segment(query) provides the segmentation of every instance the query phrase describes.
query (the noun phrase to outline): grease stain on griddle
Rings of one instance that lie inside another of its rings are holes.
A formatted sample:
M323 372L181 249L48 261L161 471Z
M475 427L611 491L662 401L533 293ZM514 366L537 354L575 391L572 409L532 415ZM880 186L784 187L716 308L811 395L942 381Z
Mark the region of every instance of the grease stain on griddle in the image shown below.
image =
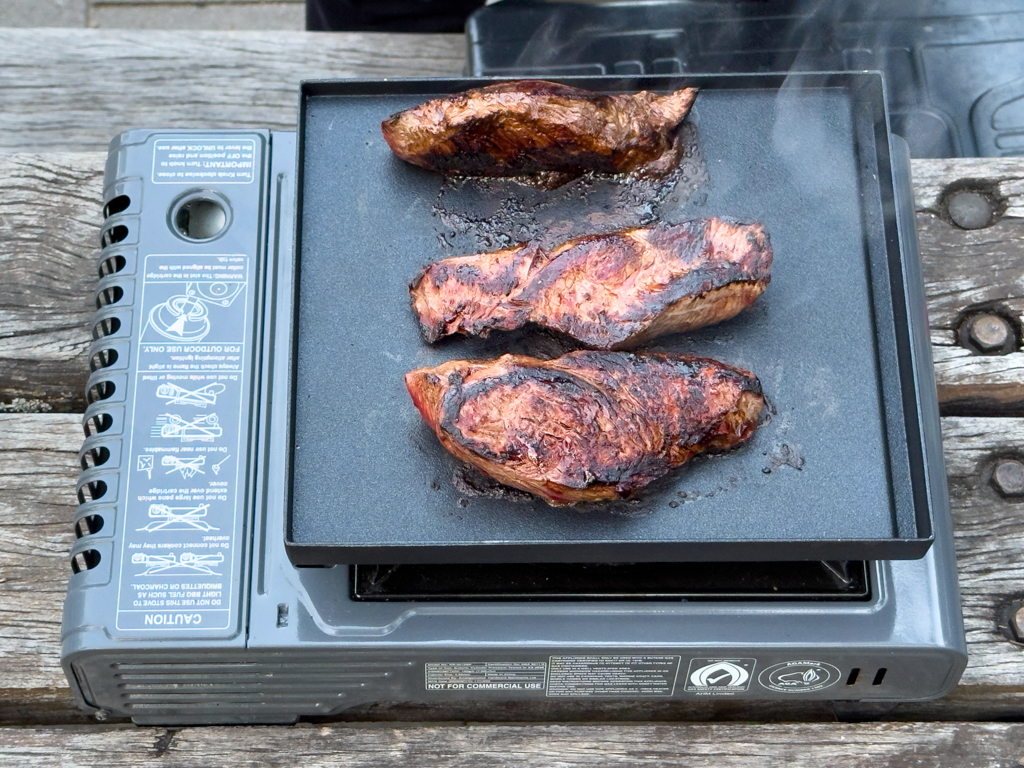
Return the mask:
M553 190L524 179L450 177L443 183L433 207L439 244L448 253L471 253L501 249L529 241L551 247L577 236L650 225L658 221L673 221L678 211L703 187L710 182L708 167L699 145L696 126L685 122L676 139L682 144L681 161L673 172L662 178L620 175L585 174Z
M452 470L452 482L455 487L463 496L458 502L461 507L465 508L469 503L469 497L480 497L500 499L516 502L529 502L533 499L532 495L526 492L500 483L473 466L459 462Z
M770 452L764 452L768 457L768 465L761 470L766 474L770 474L773 471L785 466L789 466L798 471L802 471L805 465L805 458L800 452L798 447L793 447L786 443L782 443Z

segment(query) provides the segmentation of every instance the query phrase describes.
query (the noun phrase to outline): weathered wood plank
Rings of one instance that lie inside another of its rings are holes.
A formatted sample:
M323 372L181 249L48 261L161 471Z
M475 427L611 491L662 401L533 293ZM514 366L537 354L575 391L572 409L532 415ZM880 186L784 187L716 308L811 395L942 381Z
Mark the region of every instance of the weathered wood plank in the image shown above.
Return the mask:
M102 154L16 155L0 158L0 270L10 278L0 283L0 411L19 398L22 410L84 410L83 385L87 375L86 356L99 222ZM1015 181L1014 173L1024 177L1024 161L990 160L914 161L914 171L920 178L918 226L932 328L933 351L943 411L949 415L1024 415L1024 351L998 356L978 356L955 344L955 330L964 308L986 302L999 304L1019 318L1024 308L1024 218L1005 217L993 227L971 231L958 229L932 211L938 189L966 175L988 174L988 179L1002 179L1012 212L1024 212L1024 183Z
M92 0L89 9L89 26L95 28L182 30L305 30L305 4L289 0L217 0L217 2L168 0Z
M1005 723L906 724L667 725L479 725L378 728L334 726L163 729L102 727L0 728L0 754L7 766L120 766L174 768L210 765L269 766L303 765L309 768L385 768L389 766L444 766L448 768L491 766L673 766L760 767L770 765L817 768L824 765L863 766L900 768L923 765L939 768L1019 768L1024 725Z
M956 331L968 310L979 308L992 309L1014 320L1019 331L1024 311L1024 164L1020 160L967 158L952 160L918 160L913 162L914 188L918 212L917 225L932 330L933 352L943 413L967 415L1024 415L1024 353L1019 349L1007 355L977 355L957 344ZM981 189L989 185L1006 210L993 226L972 230L961 229L950 222L941 203L945 189L973 180Z
M1011 686L1024 693L1024 649L1009 642L997 629L997 607L1012 598L1024 597L1024 504L1021 499L1002 499L989 483L992 463L999 456L1016 453L1024 442L1024 419L944 418L943 425L946 467L951 496L964 617L970 658L962 683L969 686Z
M251 126L282 129L294 128L299 81L304 79L449 75L459 74L465 61L465 42L460 35L411 35L368 33L261 32L45 29L0 29L0 152L101 151L118 131L137 127L208 128Z
M76 502L72 493L78 469L77 452L82 435L79 417L71 414L0 414L0 464L6 468L0 480L0 527L6 545L0 549L0 630L0 722L25 722L39 718L76 717L58 661L60 612L68 570L68 552L74 537L70 525ZM942 719L978 717L1018 717L1024 714L1024 649L1006 639L997 629L997 607L1007 599L1024 595L1024 502L1002 500L986 482L992 460L1024 444L1024 419L945 418L944 423L947 464L952 494L963 601L970 660L961 685L949 698L938 702L901 707L893 716ZM730 701L657 703L598 702L490 704L480 702L446 705L398 704L360 708L344 716L356 719L488 719L511 720L574 719L694 719L822 720L832 718L827 703L754 703Z
M0 549L0 658L3 670L0 680L0 699L15 702L28 698L33 705L57 701L56 693L67 686L59 665L60 620L69 570L68 553L74 538L70 523L76 504L74 481L80 469L76 455L82 439L81 417L69 414L0 415L0 462L5 467L0 479L0 529L4 544Z
M87 374L86 357L90 319L96 308L91 299L98 275L96 268L104 154L0 156L0 271L4 276L0 283L0 407L17 401L22 410L84 411L83 388Z

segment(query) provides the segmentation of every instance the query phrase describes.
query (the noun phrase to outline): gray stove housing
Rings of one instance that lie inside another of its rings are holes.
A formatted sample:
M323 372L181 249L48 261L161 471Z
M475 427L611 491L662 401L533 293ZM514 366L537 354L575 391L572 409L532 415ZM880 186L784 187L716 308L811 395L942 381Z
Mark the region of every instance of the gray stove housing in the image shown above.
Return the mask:
M871 562L872 597L865 602L353 602L348 567L306 568L293 566L285 551L288 446L294 282L295 136L291 133L202 131L131 131L113 140L105 181L104 202L133 189L146 200L106 220L106 229L122 223L134 231L125 242L105 248L101 259L145 235L148 253L183 253L167 226L167 201L177 195L149 183L155 139L188 136L257 139L265 164L257 193L242 201L236 185L201 184L231 200L235 231L260 233L232 244L228 251L249 254L261 268L256 283L264 289L253 305L256 336L248 357L254 384L249 488L236 527L238 577L229 628L214 631L197 628L118 629L118 559L125 533L122 480L132 467L119 467L125 419L115 416L110 429L88 440L82 452L103 442L116 458L83 474L83 486L103 476L112 489L94 501L86 501L75 520L94 514L105 518L103 527L78 539L71 554L99 553L77 561L95 563L71 576L63 621L62 663L77 702L84 710L131 718L138 724L278 723L334 714L366 702L541 699L556 697L684 699L708 694L753 699L822 699L871 702L924 700L941 696L955 687L967 661L944 476L934 478L935 542L922 559ZM907 259L916 259L908 157L901 140L893 138L900 230ZM689 678L698 667L719 660L732 660L749 674L729 689L696 686ZM116 282L124 287L124 309L116 302L102 311L124 317L123 338L132 338L142 320L131 316L134 261L130 258L124 269L101 282L100 290ZM787 662L816 679L795 688L779 687L777 666ZM117 408L117 397L131 397L130 385L119 395L90 407L85 419ZM225 244L187 246L203 253L224 253ZM500 681L540 679L543 684L508 686ZM853 668L861 670L856 683L848 686ZM100 369L94 379L117 373Z

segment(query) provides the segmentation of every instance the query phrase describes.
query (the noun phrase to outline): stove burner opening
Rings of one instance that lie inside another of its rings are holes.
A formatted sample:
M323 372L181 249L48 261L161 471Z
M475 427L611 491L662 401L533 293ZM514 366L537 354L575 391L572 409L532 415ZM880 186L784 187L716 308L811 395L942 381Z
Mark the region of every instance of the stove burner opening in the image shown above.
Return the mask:
M359 601L526 601L605 600L732 601L864 601L872 599L868 563L864 561L804 561L796 562L764 562L650 563L457 564L351 565L352 599Z

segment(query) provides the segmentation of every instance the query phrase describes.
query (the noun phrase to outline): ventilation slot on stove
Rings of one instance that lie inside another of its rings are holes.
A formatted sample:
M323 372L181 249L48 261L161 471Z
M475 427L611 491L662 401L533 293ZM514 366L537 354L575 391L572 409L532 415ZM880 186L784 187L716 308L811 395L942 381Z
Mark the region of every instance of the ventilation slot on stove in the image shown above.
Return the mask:
M101 278L114 274L121 271L125 268L127 262L124 255L116 254L100 260L98 273Z
M122 224L118 224L104 231L101 236L101 248L106 248L112 245L123 241L128 237L129 231L128 227Z
M98 309L114 304L121 300L124 295L123 289L119 286L111 286L102 290L97 294L96 303Z
M877 686L881 685L884 679L887 672L887 667L878 669L874 678L872 682L872 686Z
M95 568L100 563L100 554L98 551L89 549L75 554L71 559L71 566L72 570L75 574Z
M108 399L113 395L116 389L115 384L111 381L98 381L88 388L86 397L87 403L91 405L96 402Z
M80 461L83 471L104 465L110 458L110 452L108 448L104 446L97 446L84 452L80 457Z
M860 673L860 668L853 668L850 673L847 679L846 686L852 686L856 684L858 680Z
M163 713L174 708L192 712L215 708L219 712L245 712L289 705L307 705L313 702L314 713L327 714L337 709L355 693L393 678L411 665L407 662L388 663L364 662L333 663L322 658L303 663L172 663L110 664L124 710L137 713L155 709ZM310 676L314 671L317 678L311 683Z
M106 494L107 488L107 484L101 480L91 482L87 483L79 488L78 494L79 503L84 504L90 501L95 501L100 499Z
M126 210L131 204L131 200L129 196L125 195L120 195L110 200L104 207L103 212L104 218L108 218L113 215L119 214Z
M90 360L90 370L95 372L100 369L109 367L117 361L118 357L116 350L112 349L101 349L93 354Z
M111 415L106 413L98 413L90 417L84 424L84 430L86 437L105 432L111 428L113 424L113 419Z
M108 317L96 322L93 327L92 334L94 341L115 333L121 328L121 321L116 317Z
M103 528L104 520L102 516L97 514L92 514L80 518L75 524L75 532L76 538L81 538L84 536L94 534L98 532Z

